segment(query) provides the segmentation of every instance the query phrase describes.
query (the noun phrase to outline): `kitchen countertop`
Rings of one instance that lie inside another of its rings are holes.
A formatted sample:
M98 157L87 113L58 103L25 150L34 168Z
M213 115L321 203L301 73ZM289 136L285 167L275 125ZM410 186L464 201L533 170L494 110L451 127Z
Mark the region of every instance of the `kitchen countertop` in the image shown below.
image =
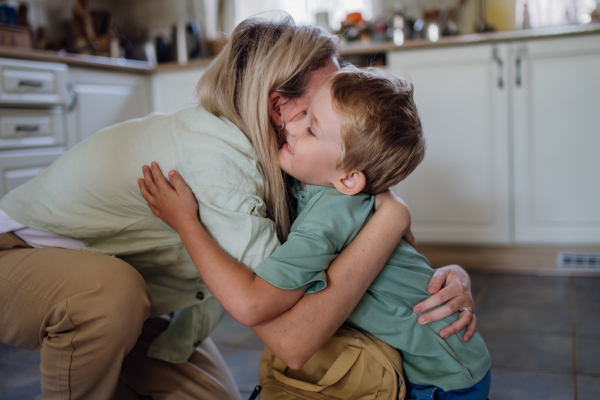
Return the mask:
M498 42L538 39L600 33L600 22L586 25L575 25L533 29L461 35L441 38L436 42L431 42L425 39L419 40L409 40L400 46L398 46L391 42L378 43L362 42L351 43L342 46L341 55L361 55L422 48L430 48ZM120 59L62 52L26 49L12 47L0 46L0 57L52 62L61 62L70 65L139 73L151 73L206 66L212 61L213 57L193 60L184 65L172 62L156 65L144 61Z
M437 42L432 42L426 39L414 40L406 40L403 45L398 46L391 42L376 43L364 42L356 42L344 45L341 50L341 55L354 55L380 53L384 53L388 51L398 51L411 49L443 47L474 44L540 39L599 33L600 33L600 22L586 25L576 25L509 31L441 37Z
M154 71L156 67L145 61L123 59L71 53L31 49L26 49L4 46L0 46L0 57L27 60L65 63L69 65L78 66L100 68L100 69L126 71L140 73L149 73Z

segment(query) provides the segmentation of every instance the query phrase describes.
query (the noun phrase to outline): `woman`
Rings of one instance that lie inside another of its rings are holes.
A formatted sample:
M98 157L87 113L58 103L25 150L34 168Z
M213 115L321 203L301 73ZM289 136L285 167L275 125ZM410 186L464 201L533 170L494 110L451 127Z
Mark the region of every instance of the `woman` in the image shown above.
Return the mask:
M0 342L40 351L43 398L109 399L117 389L117 398L135 398L140 395L162 398L238 398L237 389L209 335L224 313L199 277L177 234L151 213L135 184L141 174L140 166L156 160L163 168L177 169L196 194L203 223L222 248L239 261L252 268L275 248L290 229L285 185L273 156L280 142L275 129L296 118L329 72L338 68L336 39L313 27L295 27L291 18L284 16L278 20L250 19L237 26L226 48L206 72L198 87L203 107L160 116L153 115L105 129L66 153L36 178L7 195L0 204L5 215L4 233L0 240L0 292ZM350 246L330 265L328 290L306 297L282 316L254 330L274 352L294 363L307 358L341 325L361 297L409 226L406 207L387 196L381 197L381 208ZM419 306L424 310L454 298L424 318L440 318L472 304L467 276L460 268L451 266L432 279L433 293L448 281L448 287ZM452 334L469 325L468 333L475 329L469 313L463 313L460 320L445 330Z

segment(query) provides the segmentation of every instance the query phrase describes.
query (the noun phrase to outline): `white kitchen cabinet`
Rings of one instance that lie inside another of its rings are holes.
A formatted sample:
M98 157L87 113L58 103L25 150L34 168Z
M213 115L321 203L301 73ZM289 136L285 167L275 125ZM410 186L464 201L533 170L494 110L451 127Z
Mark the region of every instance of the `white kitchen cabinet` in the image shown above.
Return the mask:
M515 239L517 243L561 243L600 244L600 35L590 35L578 37L511 43L511 61L514 72L511 77L513 123L514 127L514 189L515 211Z
M76 94L76 101L72 110L69 114L69 148L89 137L98 131L109 126L131 119L143 117L151 112L151 108L149 84L151 78L147 75L117 72L111 72L94 69L75 68L71 67L69 71L69 79Z
M31 150L22 150L6 151L0 152L0 175L1 179L0 190L0 198L10 191L33 178L42 170L48 166L56 159L65 152L65 148L61 147L55 148L43 148Z
M507 44L486 44L478 45L391 52L387 54L388 69L408 79L414 84L414 95L421 117L427 146L425 160L406 180L393 188L409 205L413 219L413 230L420 242L455 243L508 243L510 238L509 123L506 61L508 53Z
M153 111L165 113L172 113L191 106L197 103L196 87L199 80L206 68L204 67L195 67L197 68L181 69L156 72L152 78L152 95Z
M65 122L64 107L58 106L43 108L0 108L0 149L30 148L34 147L51 146L62 146L65 142Z

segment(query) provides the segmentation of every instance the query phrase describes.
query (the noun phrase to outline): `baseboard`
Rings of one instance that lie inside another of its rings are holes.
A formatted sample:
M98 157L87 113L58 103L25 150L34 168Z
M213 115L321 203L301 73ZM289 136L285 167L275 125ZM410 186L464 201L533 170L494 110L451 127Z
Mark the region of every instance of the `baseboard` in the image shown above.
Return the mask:
M600 246L499 246L431 245L418 245L417 250L428 258L433 268L451 264L458 264L467 270L481 272L538 275L571 276L589 276L600 277L600 270L580 269L569 268L569 269L558 268L556 263L557 256L559 251L572 252L600 252Z

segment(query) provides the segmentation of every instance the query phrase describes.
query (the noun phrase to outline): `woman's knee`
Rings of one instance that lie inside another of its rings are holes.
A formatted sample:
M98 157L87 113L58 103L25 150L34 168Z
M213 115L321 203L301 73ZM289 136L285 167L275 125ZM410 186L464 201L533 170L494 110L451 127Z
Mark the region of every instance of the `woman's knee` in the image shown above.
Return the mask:
M141 331L144 322L149 316L151 304L151 297L148 289L142 277L135 269L125 262L115 257L104 256L97 260L93 260L87 271L91 276L86 277L93 282L90 288L69 299L69 312L74 319L74 324L78 320L87 320L94 324L99 333L106 335L128 336L127 332L131 332L131 335L137 337Z

